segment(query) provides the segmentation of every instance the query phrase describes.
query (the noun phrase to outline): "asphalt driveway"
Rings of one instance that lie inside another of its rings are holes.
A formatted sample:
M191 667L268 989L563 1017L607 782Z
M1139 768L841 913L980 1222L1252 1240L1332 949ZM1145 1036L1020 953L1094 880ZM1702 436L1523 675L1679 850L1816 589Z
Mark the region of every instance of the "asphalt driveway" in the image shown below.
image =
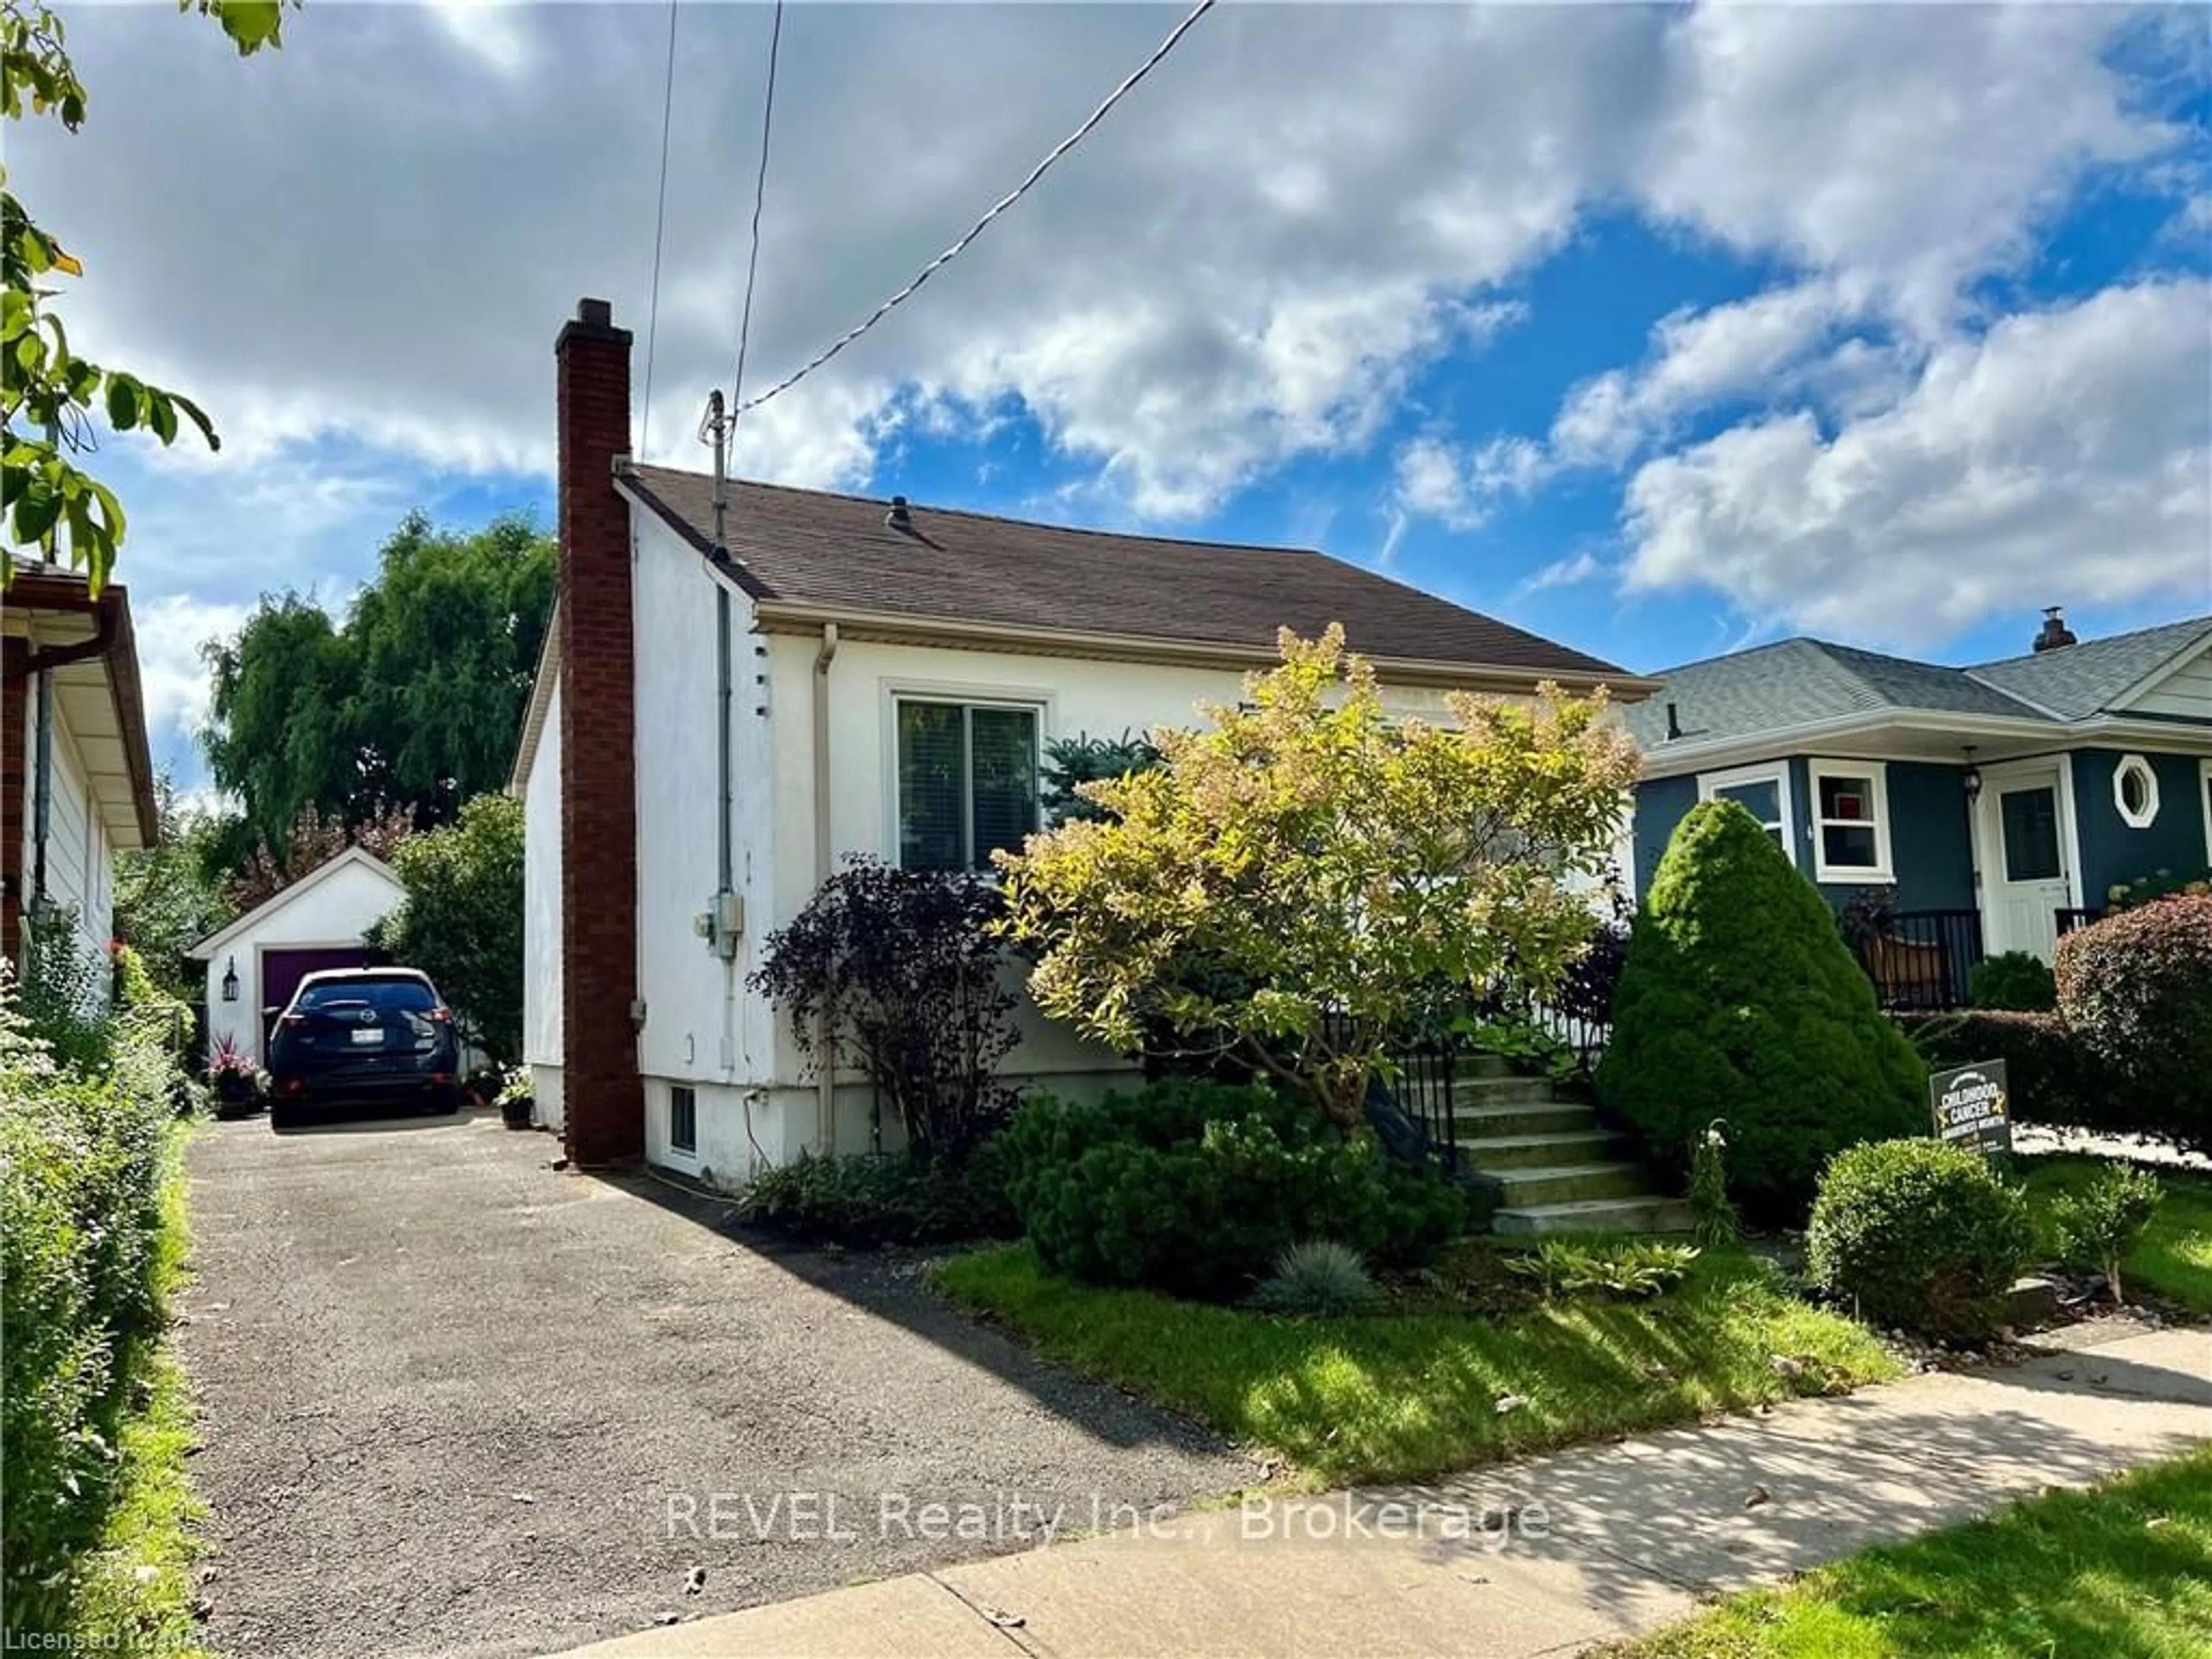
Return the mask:
M908 1260L766 1253L720 1231L715 1210L637 1178L619 1184L550 1170L556 1144L480 1116L341 1125L278 1137L261 1119L213 1126L190 1149L198 1282L182 1301L179 1343L196 1389L205 1444L192 1468L209 1506L208 1639L225 1655L528 1655L693 1617L1030 1545L1049 1513L1078 1528L1105 1505L1170 1504L1250 1482L1253 1466L1188 1426L1046 1366L939 1304Z

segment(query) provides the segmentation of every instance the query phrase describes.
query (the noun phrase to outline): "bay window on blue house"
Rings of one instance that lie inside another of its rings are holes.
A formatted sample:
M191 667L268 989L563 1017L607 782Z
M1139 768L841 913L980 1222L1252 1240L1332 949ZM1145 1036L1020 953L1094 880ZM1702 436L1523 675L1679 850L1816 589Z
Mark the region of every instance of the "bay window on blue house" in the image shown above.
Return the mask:
M1894 1006L1952 1006L1965 1000L1966 972L1986 954L2021 950L2049 961L2059 935L2100 915L2114 889L2151 878L2180 881L2212 872L2212 616L2085 642L2051 610L2027 655L1963 668L1924 663L1802 637L1669 670L1660 691L1625 714L1644 754L1632 839L1635 882L1640 896L1680 818L1700 799L1734 799L1751 812L1834 908L1886 1001Z

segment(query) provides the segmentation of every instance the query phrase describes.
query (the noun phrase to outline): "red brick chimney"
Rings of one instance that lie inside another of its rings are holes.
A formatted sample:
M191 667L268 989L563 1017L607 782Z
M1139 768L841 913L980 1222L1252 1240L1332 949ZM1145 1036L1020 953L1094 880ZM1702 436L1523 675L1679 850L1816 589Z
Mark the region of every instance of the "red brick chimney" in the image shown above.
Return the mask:
M602 1166L644 1155L643 1097L637 1062L636 817L632 540L629 504L613 489L613 465L629 450L631 333L613 325L609 301L586 298L556 339L561 684L562 896L564 1150L579 1167Z

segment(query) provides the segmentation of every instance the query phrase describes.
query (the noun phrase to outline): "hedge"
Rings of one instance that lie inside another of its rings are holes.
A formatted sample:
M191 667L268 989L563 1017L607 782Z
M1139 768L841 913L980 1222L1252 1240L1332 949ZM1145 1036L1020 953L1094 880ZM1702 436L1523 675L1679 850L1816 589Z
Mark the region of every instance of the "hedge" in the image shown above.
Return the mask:
M2069 1127L2118 1127L2112 1120L2126 1115L2125 1103L2104 1079L2095 1060L2057 1013L1976 1009L1948 1013L1899 1014L1896 1018L1931 1068L1941 1069L1990 1060L2006 1061L2014 1121Z
M1042 1096L1024 1105L1003 1138L1009 1197L1026 1233L1048 1269L1089 1283L1150 1287L1200 1299L1231 1299L1250 1292L1291 1244L1315 1240L1343 1244L1383 1267L1423 1267L1468 1221L1465 1195L1437 1173L1391 1162L1368 1132L1343 1136L1316 1103L1265 1088L1176 1080L1089 1104Z
M2055 963L2059 1013L2107 1081L2099 1086L2121 1095L2134 1127L2196 1149L2212 1148L2212 894L2187 894L2158 900L2112 915L2061 939Z
M97 1538L115 1468L115 1449L143 1352L160 1328L161 1190L173 1119L171 1009L140 1007L102 1022L105 1059L83 1069L63 1066L18 1007L4 969L0 969L0 1475L8 1498L0 1522L0 1622L9 1652L47 1633L68 1631L79 1559Z

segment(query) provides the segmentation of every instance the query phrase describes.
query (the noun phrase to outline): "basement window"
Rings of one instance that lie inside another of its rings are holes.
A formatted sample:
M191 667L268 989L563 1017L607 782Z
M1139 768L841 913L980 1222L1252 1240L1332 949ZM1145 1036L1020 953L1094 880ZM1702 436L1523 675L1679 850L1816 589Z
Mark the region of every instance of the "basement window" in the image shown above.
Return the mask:
M957 702L901 698L896 703L896 780L898 862L907 869L988 870L995 849L1016 850L1039 824L1039 710L1034 706Z
M672 1152L696 1155L696 1091L691 1085L672 1085L669 1093L669 1143Z

